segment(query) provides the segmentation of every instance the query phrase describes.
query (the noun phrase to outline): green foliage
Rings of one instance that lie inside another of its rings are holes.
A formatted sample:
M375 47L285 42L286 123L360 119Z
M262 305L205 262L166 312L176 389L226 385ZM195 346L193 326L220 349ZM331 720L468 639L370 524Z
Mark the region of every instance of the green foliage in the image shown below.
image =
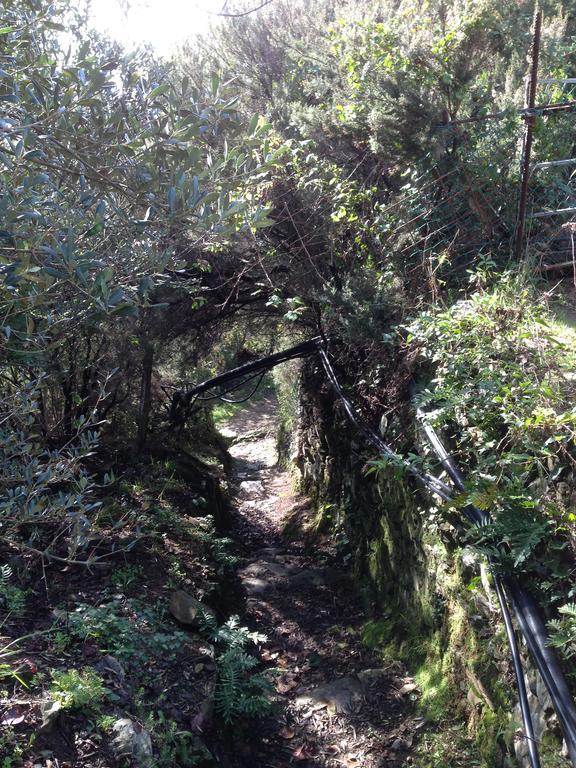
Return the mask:
M80 419L75 423L75 435L62 450L52 449L43 444L38 425L38 413L42 410L43 390L47 382L44 377L33 377L9 396L0 430L0 486L4 489L0 501L0 535L4 540L34 551L41 550L48 557L61 557L73 559L86 548L90 526L90 518L100 504L93 498L97 483L82 464L94 451L97 441L97 435L94 426L94 413ZM57 527L66 547L59 541L59 549L55 552L51 546L52 541L39 534L27 543L22 542L21 527L24 521L52 530L52 526ZM112 476L106 475L103 479L104 484L110 482Z
M518 573L525 569L530 562L539 551L543 542L547 541L554 533L555 528L551 520L547 520L540 515L535 501L527 497L519 490L515 495L513 487L508 487L505 492L498 494L482 491L477 488L469 495L465 494L456 501L460 507L468 503L474 504L481 509L491 512L494 517L493 522L472 529L468 535L469 539L480 552L493 560L497 568L510 572ZM464 504L460 504L460 499L465 499Z
M232 617L219 627L211 615L205 614L204 625L211 641L216 645L217 651L215 659L217 670L216 686L214 696L216 710L226 724L242 718L261 717L270 713L272 705L270 697L274 690L269 677L270 671L260 672L254 671L259 665L258 660L246 650L249 646L265 642L266 636L241 626L237 616Z
M4 384L0 424L1 464L0 536L47 558L90 560L85 550L96 505L97 483L86 471L84 462L97 446L99 428L119 401L131 400L131 369L140 349L150 348L149 318L169 306L164 299L197 294L212 266L200 254L200 248L216 250L232 239L268 226L267 208L253 193L278 158L260 121L248 125L234 106L235 96L228 84L215 76L207 90L199 89L169 66L143 54L126 55L115 46L86 32L82 19L61 2L7 0L3 5L1 96L4 108L0 134L0 173L4 192L0 205L0 337L3 341L0 369ZM32 538L22 542L22 522L36 526ZM174 286L174 273L190 269L189 280ZM61 33L65 26L73 45L65 51Z
M134 673L144 674L143 666L154 660L156 656L161 655L166 659L173 658L186 644L188 637L183 631L166 631L160 613L136 600L115 600L99 606L92 606L85 604L78 604L74 611L67 615L67 630L74 639L84 642L89 639L97 643L102 652L113 654L120 661L129 663Z
M561 337L551 318L533 295L512 277L503 279L492 291L473 294L470 299L457 302L450 310L433 314L424 312L408 329L410 344L418 347L422 359L429 360L434 366L432 389L419 396L420 405L434 406L434 421L462 425L460 452L466 458L477 456L481 472L494 473L497 467L509 477L515 476L524 481L530 479L534 472L550 478L558 467L556 453L570 447L575 416L570 402L571 386L566 376L574 364L574 351L569 340ZM548 458L554 467L549 469Z
M560 326L519 280L507 275L489 291L479 291L446 311L423 314L407 328L409 345L417 346L423 363L434 366L431 387L419 395L420 404L431 410L432 421L455 435L457 454L462 464L472 469L466 493L456 500L457 507L470 503L492 513L494 522L471 533L479 548L505 570L518 569L537 573L536 585L549 591L548 599L557 600L563 589L566 572L559 563L562 540L574 527L570 511L559 506L555 483L567 472L574 450L574 386L569 374L575 363L572 332Z
M0 565L0 607L10 612L18 613L23 609L26 601L26 591L12 584L13 574L11 567L7 564Z
M24 751L21 745L18 741L15 731L11 726L4 725L0 736L0 752L2 760L1 768L14 768L20 764L24 755Z
M110 579L113 586L122 591L127 592L133 586L139 582L142 578L144 571L143 566L133 565L127 565L122 568L115 570Z
M60 9L46 4L9 2L3 10L14 31L3 37L5 113L3 129L4 182L10 192L3 200L5 250L14 252L3 257L10 266L4 278L2 295L11 302L2 322L14 354L28 355L34 339L46 331L50 313L60 311L59 325L75 316L132 315L137 304L148 304L155 274L178 263L178 254L163 241L169 231L173 236L191 229L200 237L225 237L251 221L252 205L242 197L239 178L264 169L257 154L261 141L256 133L237 141L239 122L232 94L224 81L202 93L190 82L146 56L125 56L99 40L81 39L62 68L53 65L64 55L52 26ZM14 299L34 294L34 316L28 319ZM262 218L260 205L255 207L254 219Z
M558 611L560 618L552 620L548 624L550 631L550 644L555 647L560 649L563 654L566 658L571 658L576 655L576 603L567 603L559 608Z
M271 708L270 696L274 690L267 674L254 672L254 668L258 666L258 660L238 647L231 647L217 657L218 678L214 696L215 708L226 724L242 718L262 717L270 713Z
M154 768L192 768L199 765L212 764L213 760L209 751L193 733L182 729L173 721L168 719L160 709L155 715L149 716L146 720L146 724L151 730L155 746L155 753L153 764Z
M210 555L221 571L225 572L229 572L235 567L238 562L238 558L234 553L230 551L233 540L228 537L222 537L217 534L214 520L212 516L206 515L202 519L194 533L195 538L207 546Z
M446 728L424 732L417 747L418 757L418 765L422 768L466 768L470 766L482 766L475 741L466 732L465 725L447 724Z
M92 667L86 667L82 669L73 669L52 672L52 681L49 691L51 699L60 702L64 709L79 709L91 711L97 711L104 700L108 697L110 692L105 687L102 679Z
M20 673L21 664L18 660L18 657L21 653L21 644L28 640L48 633L49 631L33 632L9 641L0 646L0 680L7 678L12 678L25 688L29 687L28 682L24 679L25 675ZM34 674L36 673L35 665L31 664L28 670Z

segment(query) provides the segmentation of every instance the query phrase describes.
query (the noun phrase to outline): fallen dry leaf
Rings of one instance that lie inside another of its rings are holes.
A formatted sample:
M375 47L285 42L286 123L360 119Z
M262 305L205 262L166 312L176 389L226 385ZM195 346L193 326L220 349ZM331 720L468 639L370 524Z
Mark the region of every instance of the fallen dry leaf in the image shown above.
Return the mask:
M25 718L24 709L17 705L16 705L5 711L0 719L0 723L7 725L15 725L19 724L23 722Z
M262 660L268 662L277 660L279 656L279 652L272 652L266 649L261 649L261 656Z
M284 694L297 687L299 683L295 679L291 679L284 676L277 681L276 688L279 693Z
M293 751L292 755L295 759L300 761L309 759L314 756L312 751L308 748L306 744L302 744Z

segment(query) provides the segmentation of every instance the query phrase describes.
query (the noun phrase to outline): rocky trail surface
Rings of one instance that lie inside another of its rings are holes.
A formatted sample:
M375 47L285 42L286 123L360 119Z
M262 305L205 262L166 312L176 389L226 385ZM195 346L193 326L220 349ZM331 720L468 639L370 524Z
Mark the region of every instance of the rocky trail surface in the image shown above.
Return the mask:
M305 768L392 768L416 764L410 752L423 720L414 714L415 684L400 663L384 661L361 641L361 627L365 617L347 575L338 567L332 546L316 536L289 540L282 532L292 516L307 517L307 500L293 492L290 474L277 465L276 436L278 432L277 403L270 397L252 404L229 420L221 432L232 440L231 452L235 460L233 478L236 503L233 531L242 559L238 574L246 595L245 619L251 629L264 633L268 637L259 654L263 662L277 670L275 681L277 705L274 716L255 723L248 740L240 736L234 746L234 768L283 768L296 765Z

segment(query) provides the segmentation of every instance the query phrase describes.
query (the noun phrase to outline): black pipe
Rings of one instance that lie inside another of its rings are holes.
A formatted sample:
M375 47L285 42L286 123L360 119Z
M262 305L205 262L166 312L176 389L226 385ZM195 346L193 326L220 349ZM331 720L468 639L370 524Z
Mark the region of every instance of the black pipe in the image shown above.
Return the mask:
M201 402L208 402L219 399L227 403L242 402L244 401L235 401L226 399L225 395L232 393L255 379L258 379L257 385L246 399L249 399L255 393L267 371L266 369L260 373L255 373L243 380L234 384L230 387L222 392L204 397L197 395L194 397Z
M333 388L343 404L349 418L359 430L384 456L400 463L426 487L445 500L452 500L452 490L436 478L415 468L412 463L395 453L370 427L354 408L343 392L325 350L319 344L318 349L326 374ZM532 768L541 768L532 722L520 655L513 629L511 618L499 580L495 577L496 590L506 629L516 677L525 734L528 744L529 755ZM447 452L431 426L422 420L422 424L428 438L432 443L444 467L460 491L465 489L464 478L452 457ZM468 505L463 511L474 524L481 525L484 520L482 512L472 505ZM442 483L443 488L439 492L436 483Z
M374 445L380 453L395 464L401 466L423 484L426 488L446 501L450 500L452 495L452 489L441 480L427 473L421 471L410 462L398 454L379 437L370 427L345 396L340 386L325 350L318 343L317 347L324 369L329 381L342 403L349 418L370 443Z
M257 378L256 384L254 386L248 394L238 399L234 399L225 397L230 391L218 395L217 398L228 404L238 404L245 403L255 395L261 385L267 371L265 370L256 377L250 377L249 382L253 378ZM235 391L248 382L244 381L231 391Z
M520 654L509 608L499 574L493 573L493 580L505 627L514 669L525 736L527 743L530 761L533 768L540 768L540 761L538 749L538 743L534 733L532 716L528 699L525 681Z
M555 653L549 645L547 632L538 607L531 595L522 588L512 576L502 580L528 648L549 693L562 728L572 764L576 767L576 709ZM455 461L447 452L434 429L425 422L422 412L418 409L417 413L426 435L442 464L460 490L464 490L464 478ZM468 505L468 517L475 520L477 526L492 521L489 513L480 510L472 505ZM521 687L525 689L524 680L516 675L520 693ZM533 742L527 731L529 749ZM495 574L495 585L501 578ZM523 710L522 697L520 701ZM530 731L532 726L530 717Z
M273 354L232 370L199 384L182 394L189 404L203 392L248 374L253 374L244 383L280 363L318 352L328 379L342 403L349 418L366 438L385 457L404 468L430 491L447 501L452 500L452 489L437 477L421 471L410 462L395 452L374 432L345 396L339 384L325 350L322 346L323 337L317 337L286 350ZM563 730L571 760L576 768L576 711L567 685L555 655L547 643L547 636L544 624L534 601L512 578L508 577L503 582L531 654L549 692ZM510 645L518 687L521 708L532 767L536 768L540 766L517 644L500 577L494 573L494 581ZM460 490L464 490L464 478L453 458L448 454L433 428L422 419L422 425L426 435L446 471ZM477 526L490 521L490 514L468 504L462 511ZM233 386L228 392L238 388Z
M193 397L230 381L249 374L268 370L283 362L316 353L320 337L316 337L284 350L271 354L250 363L243 365L212 378L190 388L183 394L189 403Z
M519 586L515 579L509 577L504 580L518 622L531 654L549 693L562 728L571 762L576 768L576 711L574 703L555 653L548 643L548 635L538 607L532 597L523 589Z

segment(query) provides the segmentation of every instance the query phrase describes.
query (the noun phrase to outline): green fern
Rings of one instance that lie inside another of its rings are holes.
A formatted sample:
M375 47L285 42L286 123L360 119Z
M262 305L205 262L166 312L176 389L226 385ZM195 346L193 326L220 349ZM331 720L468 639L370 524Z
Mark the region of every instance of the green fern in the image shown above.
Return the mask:
M11 581L13 574L12 568L8 564L4 564L0 566L0 588L5 586Z
M233 616L224 624L219 627L213 615L205 613L202 618L203 628L217 648L216 657L217 676L214 697L215 709L225 723L228 724L243 717L261 717L269 713L271 709L270 696L274 690L269 677L270 671L254 672L259 660L245 650L250 646L265 642L266 636L240 625L239 617Z
M0 607L12 612L20 612L24 607L26 599L26 592L18 587L13 585L11 582L13 578L13 571L10 565L3 563L0 567Z
M485 487L465 495L467 501L482 509L491 509L494 517L492 522L472 530L469 534L469 538L478 551L491 558L502 571L520 570L529 571L533 565L534 558L542 544L551 534L551 522L541 516L534 502L526 497L522 498L511 494L500 498L500 503L496 507L489 501L497 499L492 489Z
M216 710L225 722L229 723L242 717L252 717L263 716L270 712L271 704L269 696L273 689L270 681L264 672L252 672L259 662L256 658L235 647L227 650L217 658L217 679L214 702Z
M468 496L468 502L483 511L488 511L492 510L500 495L500 489L496 483L489 483L472 490Z
M576 603L568 603L558 610L562 617L548 622L548 627L550 631L550 635L549 644L554 647L559 648L566 658L570 658L576 655Z

